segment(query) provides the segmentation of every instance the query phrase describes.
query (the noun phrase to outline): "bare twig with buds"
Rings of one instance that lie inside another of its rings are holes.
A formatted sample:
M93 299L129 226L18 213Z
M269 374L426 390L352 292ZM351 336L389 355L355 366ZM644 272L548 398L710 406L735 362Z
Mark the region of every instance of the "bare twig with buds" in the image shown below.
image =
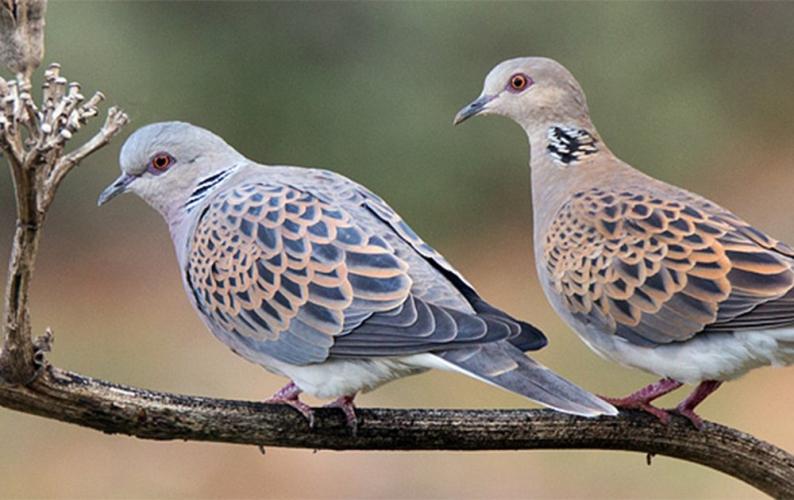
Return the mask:
M116 108L111 108L101 130L87 142L68 154L64 152L67 143L89 119L98 115L98 106L104 98L99 91L86 101L80 90L80 83L69 81L60 75L60 65L53 64L45 71L41 104L37 105L31 94L31 85L28 77L21 73L15 79L7 81L0 77L0 146L10 166L16 195L17 222L7 284L4 317L5 340L0 357L0 378L7 383L26 384L37 375L36 348L32 339L28 314L28 290L41 228L58 187L68 172L86 157L109 142L128 120L127 116Z

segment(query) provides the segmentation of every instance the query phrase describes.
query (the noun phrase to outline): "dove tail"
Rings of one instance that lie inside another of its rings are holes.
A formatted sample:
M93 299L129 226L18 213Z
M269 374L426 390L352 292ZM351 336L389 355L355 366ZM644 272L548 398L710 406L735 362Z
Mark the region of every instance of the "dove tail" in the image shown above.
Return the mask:
M617 411L613 406L563 378L544 366L527 357L517 348L505 341L483 344L474 348L450 350L437 354L438 358L449 364L448 368L515 393L541 404L565 413L591 417L601 415L616 415Z

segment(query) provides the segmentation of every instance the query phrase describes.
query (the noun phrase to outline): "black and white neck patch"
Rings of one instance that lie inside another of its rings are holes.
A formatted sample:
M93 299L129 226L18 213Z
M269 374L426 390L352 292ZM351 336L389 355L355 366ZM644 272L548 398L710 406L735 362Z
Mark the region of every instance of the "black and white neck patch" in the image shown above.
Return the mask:
M597 146L598 141L591 133L584 129L565 126L556 126L549 128L547 133L548 143L547 150L552 157L557 161L567 165L578 162L587 156L595 153L599 150Z

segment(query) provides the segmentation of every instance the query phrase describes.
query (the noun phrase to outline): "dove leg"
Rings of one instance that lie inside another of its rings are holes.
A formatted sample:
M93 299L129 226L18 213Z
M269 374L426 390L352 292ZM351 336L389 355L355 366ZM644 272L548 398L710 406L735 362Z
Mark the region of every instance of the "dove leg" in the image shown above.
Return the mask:
M655 416L663 423L669 423L670 417L667 411L656 407L651 404L653 400L657 399L682 386L682 383L670 378L665 378L647 386L623 398L613 398L603 397L601 398L618 408L627 409L635 409L644 411Z
M289 383L264 402L267 404L283 404L291 406L302 414L308 422L310 428L314 428L314 410L308 405L299 400L299 395L303 392L294 382L290 381Z
M695 413L694 409L698 405L707 397L721 386L722 382L714 380L708 380L700 383L693 392L682 401L673 411L687 418L699 431L703 426L703 420Z
M329 408L338 408L343 411L348 426L355 436L358 425L354 402L355 394L343 396L325 406Z

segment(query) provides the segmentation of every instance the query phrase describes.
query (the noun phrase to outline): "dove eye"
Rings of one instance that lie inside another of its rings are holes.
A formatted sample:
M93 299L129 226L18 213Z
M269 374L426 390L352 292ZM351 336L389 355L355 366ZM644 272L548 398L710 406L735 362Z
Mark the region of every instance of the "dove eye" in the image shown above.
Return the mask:
M532 82L531 78L526 75L522 73L517 73L510 77L508 85L508 89L514 92L519 92L525 90Z
M167 153L156 153L151 159L148 166L148 170L156 175L166 171L169 168L175 163L175 159Z

